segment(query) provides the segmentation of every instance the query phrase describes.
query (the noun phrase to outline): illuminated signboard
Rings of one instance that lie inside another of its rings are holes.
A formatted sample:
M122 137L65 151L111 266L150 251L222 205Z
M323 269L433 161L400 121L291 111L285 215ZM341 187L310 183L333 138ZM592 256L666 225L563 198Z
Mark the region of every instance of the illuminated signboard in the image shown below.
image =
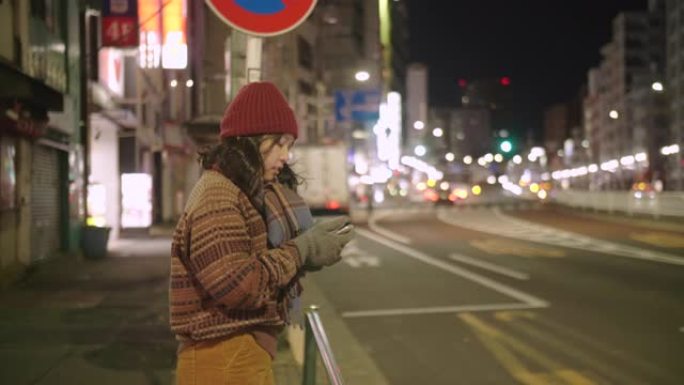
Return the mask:
M138 7L137 0L104 0L102 16L101 41L103 47L132 47L137 46L139 42L138 23Z

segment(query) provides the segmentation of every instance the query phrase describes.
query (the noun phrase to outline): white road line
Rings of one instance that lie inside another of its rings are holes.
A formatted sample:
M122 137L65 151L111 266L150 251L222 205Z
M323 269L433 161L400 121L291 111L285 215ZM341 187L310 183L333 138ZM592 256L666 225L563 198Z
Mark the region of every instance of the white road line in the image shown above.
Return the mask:
M387 316L416 315L453 313L466 312L495 311L530 309L539 308L539 306L522 303L503 303L501 304L467 305L457 306L426 307L422 308L405 308L377 310L355 311L342 312L342 318L348 318L378 317Z
M494 214L500 219L516 226L527 227L535 233L529 240L540 242L553 244L553 240L554 236L564 238L563 246L589 251L601 252L607 254L618 256L677 265L684 265L684 258L671 254L644 249L632 246L614 243L558 229L554 229L524 220L512 217L503 213L498 208L494 208ZM547 241L551 238L551 242Z
M477 274L432 257L421 252L404 245L399 244L389 239L380 236L364 229L357 229L357 233L398 251L406 255L422 262L438 268L474 282L498 292L521 301L529 306L538 307L546 307L550 305L546 301L512 288L483 276Z
M368 224L369 228L374 231L386 237L401 243L407 244L411 244L411 240L406 237L391 231L385 229L377 225L376 221L383 218L390 216L391 212L379 214L372 214L369 219Z
M525 273L520 272L498 265L488 262L480 260L460 254L451 253L448 257L452 260L475 266L489 271L513 278L521 280L529 280L529 275Z

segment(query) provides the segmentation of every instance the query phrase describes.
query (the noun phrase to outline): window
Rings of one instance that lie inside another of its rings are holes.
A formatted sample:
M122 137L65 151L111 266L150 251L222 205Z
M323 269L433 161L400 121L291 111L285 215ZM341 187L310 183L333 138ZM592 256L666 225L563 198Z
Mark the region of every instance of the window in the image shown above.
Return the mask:
M299 65L309 70L313 69L313 54L311 44L299 35L298 40L298 57Z

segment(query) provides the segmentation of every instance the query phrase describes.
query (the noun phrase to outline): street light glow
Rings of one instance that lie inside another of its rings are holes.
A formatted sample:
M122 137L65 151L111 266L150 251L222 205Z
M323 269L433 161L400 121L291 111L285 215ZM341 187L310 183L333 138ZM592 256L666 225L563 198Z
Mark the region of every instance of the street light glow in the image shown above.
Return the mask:
M186 81L186 87L189 88L193 87L194 85L194 81L191 79L190 79Z
M445 159L450 162L454 161L455 157L456 156L452 153L450 152L445 155Z
M174 88L177 87L178 83L179 82L175 79L174 79L170 81L170 87Z
M663 84L660 82L657 81L652 84L652 89L657 92L662 92L664 89Z
M442 137L443 133L443 130L441 128L437 127L438 128L434 128L432 132L433 136L438 137Z
M366 71L358 71L355 75L355 79L360 82L364 82L370 79L370 74Z
M414 150L414 154L417 156L423 156L426 154L426 150L425 146L421 145L417 145Z
M609 117L614 120L619 118L619 114L618 111L614 110L611 110L609 113Z
M417 130L422 130L424 127L424 123L422 121L418 120L419 121L415 121L413 127Z
M472 163L473 159L471 156L468 155L463 158L463 160L464 164L469 165Z
M515 155L512 159L515 164L521 164L522 162L522 157L519 155Z

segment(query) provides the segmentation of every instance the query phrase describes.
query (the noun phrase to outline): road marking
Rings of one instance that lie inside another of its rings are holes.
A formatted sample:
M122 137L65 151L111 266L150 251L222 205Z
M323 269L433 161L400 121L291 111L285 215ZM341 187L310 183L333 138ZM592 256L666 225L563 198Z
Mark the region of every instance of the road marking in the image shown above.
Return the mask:
M479 284L500 293L513 298L522 302L521 304L472 305L480 307L492 307L486 310L499 310L515 308L521 308L516 305L524 306L522 308L535 308L548 307L549 303L541 299L467 270L443 261L401 244L364 229L356 229L358 234L398 251L405 255L432 266ZM364 312L348 312L344 314L357 314L354 316L361 316L358 314L365 314L362 316L384 315L423 314L418 312L450 312L462 311L463 307L459 306L454 307L410 309L401 309L379 310Z
M571 359L574 364L586 369L592 369L594 375L604 377L606 383L626 384L635 383L636 379L626 374L624 369L620 366L614 366L608 360L602 359L595 353L613 354L614 350L600 346L594 339L587 341L587 337L579 338L572 334L568 335L559 330L559 326L553 325L547 320L536 317L536 313L525 311L507 311L494 313L494 318L508 323L508 327L518 333L523 333L525 339L543 342L545 346L559 352L563 352L563 355ZM634 367L633 362L625 363L625 367Z
M459 313L468 312L483 312L513 310L519 309L523 310L530 309L536 309L542 307L537 305L530 305L523 303L504 303L500 304L469 305L453 306L426 307L418 308L408 308L386 309L373 310L351 311L342 312L342 318L349 318L380 317L387 316L421 315L432 314Z
M594 385L595 383L578 372L563 367L557 362L531 346L503 332L488 324L469 313L459 314L459 318L471 328L482 343L513 378L525 385L544 385L561 382L570 385ZM528 370L514 352L523 357L526 362L533 362L537 366L542 367L548 372L544 373L534 373Z
M341 260L353 268L370 267L380 267L380 261L379 257L372 255L355 255L351 256L345 257Z
M566 253L556 248L552 248L506 239L484 239L480 240L470 241L470 245L489 254L500 255L513 255L526 258L544 257L545 258L561 258L566 256Z
M411 244L411 240L404 236L388 230L381 227L377 225L377 221L386 217L390 216L393 212L389 211L384 213L376 214L375 213L371 215L368 221L368 225L370 229L386 237L401 243L407 244Z
M461 215L458 221L442 212L438 212L437 216L439 220L452 225L501 236L525 240L537 243L552 245L637 259L676 265L684 265L684 258L671 254L643 249L636 247L613 243L566 231L555 229L528 221L515 218L505 215L497 207L492 210L496 218L490 218L481 215L465 217Z
M360 249L357 244L356 240L352 240L349 244L346 245L341 254L343 263L344 262L353 268L370 267L379 267L381 263L379 257L368 253Z
M516 279L523 280L528 280L530 275L523 273L501 266L488 262L480 260L460 254L451 253L449 256L450 259L475 266L479 267L483 269Z
M517 319L535 319L536 317L535 313L530 312L526 311L502 311L494 314L494 317L498 320L502 321L509 322L513 321Z
M630 238L641 242L660 247L669 248L684 248L684 237L680 235L676 235L668 233L660 232L646 232L644 233L634 233L630 234Z

